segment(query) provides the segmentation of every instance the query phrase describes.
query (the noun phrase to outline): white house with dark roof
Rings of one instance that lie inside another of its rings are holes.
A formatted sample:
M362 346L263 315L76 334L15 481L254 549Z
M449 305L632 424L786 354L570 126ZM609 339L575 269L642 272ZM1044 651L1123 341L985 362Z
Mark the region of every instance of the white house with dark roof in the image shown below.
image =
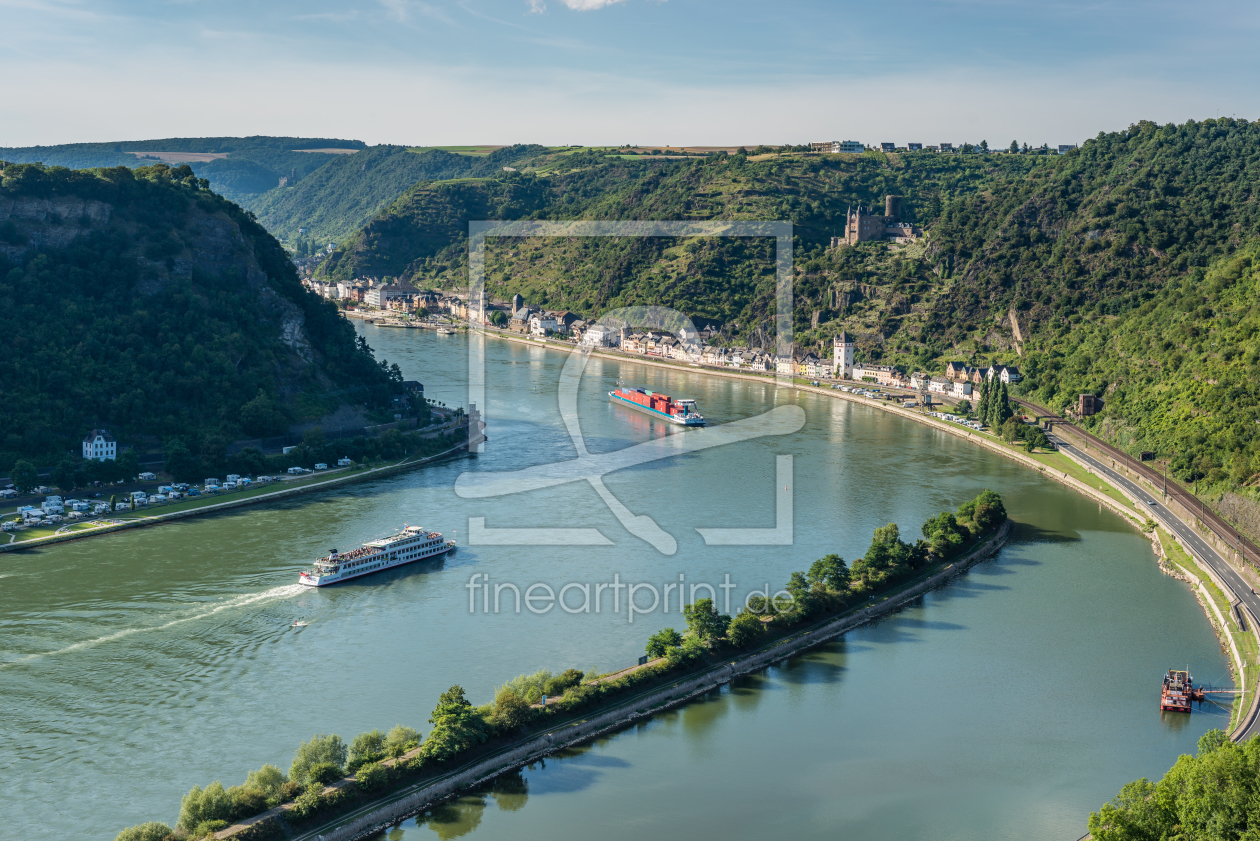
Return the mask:
M115 460L117 456L117 447L116 440L105 429L94 429L82 440L82 457L86 460Z
M988 378L993 379L997 379L1006 384L1018 383L1021 379L1020 371L1014 366L1010 366L994 365L988 372Z

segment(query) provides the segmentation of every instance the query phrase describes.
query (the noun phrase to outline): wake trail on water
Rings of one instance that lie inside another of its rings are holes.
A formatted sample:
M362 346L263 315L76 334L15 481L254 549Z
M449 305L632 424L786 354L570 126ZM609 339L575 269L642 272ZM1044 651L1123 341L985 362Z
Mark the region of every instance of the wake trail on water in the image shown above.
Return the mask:
M292 584L273 588L259 593L242 595L230 599L208 610L193 615L171 620L157 625L124 629L94 639L86 640L52 651L34 653L6 663L0 663L1 670L93 647L137 634L159 631L183 624L208 618L221 612L267 601L279 600L293 597L309 589L301 584Z

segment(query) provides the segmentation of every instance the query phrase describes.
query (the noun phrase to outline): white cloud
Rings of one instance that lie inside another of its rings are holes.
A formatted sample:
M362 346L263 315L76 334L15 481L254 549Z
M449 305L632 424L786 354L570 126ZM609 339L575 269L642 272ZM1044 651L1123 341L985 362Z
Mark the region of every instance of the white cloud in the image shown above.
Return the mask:
M546 12L546 6L544 0L527 0L530 14L540 14Z
M581 11L587 11L599 9L616 3L625 2L625 0L559 0L562 4L571 9Z

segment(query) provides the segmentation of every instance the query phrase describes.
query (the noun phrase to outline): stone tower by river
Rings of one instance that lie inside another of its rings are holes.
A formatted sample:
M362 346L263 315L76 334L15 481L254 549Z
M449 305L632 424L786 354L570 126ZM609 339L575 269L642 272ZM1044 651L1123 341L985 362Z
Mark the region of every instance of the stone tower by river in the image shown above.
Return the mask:
M833 339L833 359L837 377L851 378L854 362L854 344L843 330L839 337Z

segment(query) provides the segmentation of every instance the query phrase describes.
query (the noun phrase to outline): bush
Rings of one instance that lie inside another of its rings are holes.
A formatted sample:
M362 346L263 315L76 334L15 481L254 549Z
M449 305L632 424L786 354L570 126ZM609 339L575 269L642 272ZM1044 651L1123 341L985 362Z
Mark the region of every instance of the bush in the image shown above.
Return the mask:
M356 775L356 784L359 789L366 792L374 791L384 787L388 782L389 775L387 768L376 762L371 762L361 766Z
M203 789L195 785L182 799L178 826L186 830L192 830L204 822L218 820L228 820L232 811L232 801L220 782L216 781Z
M282 784L279 792L280 802L288 802L293 800L302 793L303 787L298 783L290 780Z
M348 748L338 735L315 735L312 739L300 746L291 765L290 776L294 781L303 784L307 783L311 769L317 764L328 763L333 765L341 776L340 772L347 760Z
M316 813L323 806L323 800L321 796L322 788L318 783L310 783L295 800L293 808L290 813L297 819L306 818Z
M230 820L237 820L259 814L268 808L269 795L260 789L246 786L233 786L226 791L231 802Z
M526 725L533 716L533 711L528 702L512 689L504 687L496 695L492 716L492 721L498 731L506 734L516 732Z
M263 792L271 806L277 805L283 798L283 788L288 781L281 769L274 765L268 764L258 770L249 772L244 787L248 789L255 789Z
M350 746L347 768L352 773L362 766L370 762L374 762L384 757L385 734L376 728L355 737Z
M192 838L197 839L205 838L214 834L214 833L226 828L230 825L226 820L210 820L201 823L192 830L190 834Z
M532 674L521 675L507 682L504 687L513 691L530 704L537 703L541 700L542 695L546 694L546 684L554 677L548 670L540 670Z
M344 776L344 772L342 768L331 762L318 762L309 769L307 776L308 782L326 785L333 783Z
M547 681L544 687L544 693L549 696L561 696L571 688L579 685L583 679L583 673L579 670L571 668Z
M383 748L386 755L395 758L418 746L422 740L421 734L414 729L400 725L396 725L389 732L385 738Z
M148 822L125 829L116 836L115 841L162 841L174 831L168 826L159 822Z

